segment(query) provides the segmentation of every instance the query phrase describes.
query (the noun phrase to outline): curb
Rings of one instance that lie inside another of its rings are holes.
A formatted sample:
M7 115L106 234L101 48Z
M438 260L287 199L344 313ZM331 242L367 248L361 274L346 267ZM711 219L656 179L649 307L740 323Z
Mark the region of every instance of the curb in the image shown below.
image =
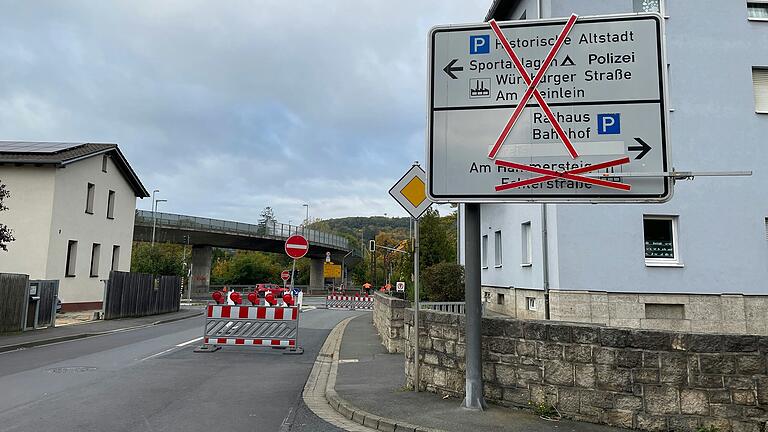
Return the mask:
M341 340L336 345L326 387L325 396L328 404L344 417L371 429L376 430L390 432L444 432L442 430L415 425L397 420L374 415L355 406L338 395L335 389L336 378L338 374L338 363L340 356ZM343 340L343 331L338 337Z
M161 320L150 323L135 326L116 329L105 331L80 333L71 335L55 337L20 343L0 346L0 353L26 348L30 348L85 338L96 336L148 327L169 323L195 317L202 314L202 310L192 314L188 314L180 317L176 317L164 320Z

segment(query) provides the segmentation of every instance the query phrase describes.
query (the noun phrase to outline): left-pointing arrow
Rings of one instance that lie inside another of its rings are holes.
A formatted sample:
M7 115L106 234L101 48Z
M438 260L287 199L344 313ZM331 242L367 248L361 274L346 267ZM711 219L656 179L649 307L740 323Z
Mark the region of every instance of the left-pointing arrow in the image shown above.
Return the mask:
M635 136L634 140L641 145L639 146L629 146L628 149L630 151L641 151L635 158L637 160L641 159L653 148L640 138L636 137Z
M454 64L459 60L457 59L453 59L452 61L448 63L444 69L443 69L445 73L453 79L457 79L458 78L453 72L463 71L463 67L458 66L454 68Z

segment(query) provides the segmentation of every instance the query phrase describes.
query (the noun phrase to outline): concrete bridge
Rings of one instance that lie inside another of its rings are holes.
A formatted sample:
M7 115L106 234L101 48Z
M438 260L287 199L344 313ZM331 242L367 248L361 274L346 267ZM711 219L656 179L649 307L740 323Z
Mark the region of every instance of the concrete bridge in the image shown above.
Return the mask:
M324 286L323 267L327 252L331 252L332 262L341 263L344 256L352 249L347 239L334 234L281 223L274 221L267 224L252 224L168 213L156 212L153 219L152 211L137 210L135 218L134 240L148 242L152 241L153 220L155 224L155 242L165 243L188 244L192 246L191 270L192 270L191 285L193 294L209 292L212 251L213 247L243 250L251 250L284 254L284 242L290 235L301 234L309 241L309 250L306 256L311 260L310 271L310 289L320 289ZM350 264L360 259L358 251L347 257L345 263Z

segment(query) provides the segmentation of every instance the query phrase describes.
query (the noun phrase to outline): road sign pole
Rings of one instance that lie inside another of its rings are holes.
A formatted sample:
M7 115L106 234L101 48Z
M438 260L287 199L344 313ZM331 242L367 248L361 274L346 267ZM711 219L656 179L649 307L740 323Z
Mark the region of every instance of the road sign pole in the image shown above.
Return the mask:
M415 340L414 351L414 391L419 393L419 383L420 379L419 366L419 315L420 305L419 282L419 220L415 219L413 222L414 228L414 234L415 238L414 243L414 309L414 333L415 337L411 340Z
M482 374L481 335L481 307L480 224L480 205L476 203L467 203L465 214L465 305L466 323L465 333L466 345L466 375L464 408L472 410L486 410L486 404L484 399Z
M290 282L291 290L295 289L294 288L294 277L296 265L296 259L294 259L293 262L293 264L291 272Z

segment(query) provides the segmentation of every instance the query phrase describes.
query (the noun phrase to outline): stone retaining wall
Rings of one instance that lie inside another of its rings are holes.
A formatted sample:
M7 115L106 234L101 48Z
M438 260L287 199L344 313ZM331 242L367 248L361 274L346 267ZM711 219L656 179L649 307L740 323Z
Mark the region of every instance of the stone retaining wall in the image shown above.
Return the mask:
M487 401L504 406L530 408L529 402L551 404L566 418L577 420L652 431L696 431L697 427L715 425L721 432L765 432L768 419L768 336L698 334L617 328L558 322L518 320L509 318L484 318L482 323L483 339L483 371ZM464 389L465 325L463 316L438 312L422 311L420 325L421 389L462 397ZM405 316L405 335L406 373L409 386L413 384L413 310L407 308Z
M389 353L403 353L404 341L404 320L403 322L405 308L411 304L407 301L382 294L376 291L374 294L375 299L374 303L373 320L375 326L380 334L383 344Z

